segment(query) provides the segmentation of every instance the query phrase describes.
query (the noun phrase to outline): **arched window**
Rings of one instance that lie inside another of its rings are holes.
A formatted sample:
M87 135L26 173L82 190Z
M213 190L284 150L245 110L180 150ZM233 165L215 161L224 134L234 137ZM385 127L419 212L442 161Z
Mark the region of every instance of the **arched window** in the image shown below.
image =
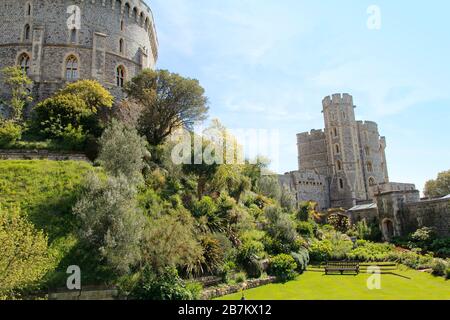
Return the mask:
M145 19L143 11L142 13L141 11L139 23L142 27L144 25L144 21Z
M125 5L125 13L128 17L129 16L131 12L131 8L129 4L127 2Z
M118 66L116 72L116 79L117 85L118 87L122 87L124 86L125 78L125 68L122 66Z
M336 154L340 154L340 147L337 143L335 146L335 152Z
M148 16L145 20L144 26L147 31L149 27L149 19Z
M372 177L370 177L369 180L369 186L375 186L376 184L375 179Z
M70 43L74 44L77 43L77 32L76 28L74 28L70 30Z
M338 171L342 171L343 167L342 168L342 163L339 159L337 162L337 169Z
M125 40L121 39L119 41L119 53L122 54L124 53L124 41Z
M368 161L370 162L367 162L367 171L369 172L373 172L373 166L372 162Z
M30 25L28 24L26 24L24 28L24 35L23 37L25 41L28 40L30 40L31 30Z
M344 182L342 178L340 178L339 181L339 185L340 189L344 189Z
M79 76L79 68L78 59L74 56L72 55L68 57L66 61L66 79L69 80L77 80Z
M19 56L18 63L18 64L23 72L26 74L30 73L29 72L30 66L30 57L27 53L23 53Z
M124 31L124 21L122 20L121 19L120 24L121 31Z
M138 11L136 7L133 9L133 18L137 23L138 21Z

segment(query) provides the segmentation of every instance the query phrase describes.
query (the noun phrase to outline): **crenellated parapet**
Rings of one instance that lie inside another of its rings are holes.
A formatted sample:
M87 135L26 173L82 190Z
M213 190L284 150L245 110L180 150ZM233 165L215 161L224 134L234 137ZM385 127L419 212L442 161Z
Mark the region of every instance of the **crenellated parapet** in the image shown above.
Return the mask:
M353 107L353 97L349 94L345 93L341 94L337 93L330 96L327 96L323 99L322 104L324 108L325 109L329 107L334 106L347 105Z

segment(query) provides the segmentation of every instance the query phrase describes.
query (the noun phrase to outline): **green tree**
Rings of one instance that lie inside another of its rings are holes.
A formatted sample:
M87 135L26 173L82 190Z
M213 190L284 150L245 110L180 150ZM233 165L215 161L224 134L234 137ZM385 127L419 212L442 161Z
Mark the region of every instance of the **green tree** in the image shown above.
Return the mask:
M130 267L136 264L140 259L140 251L139 244L142 237L143 226L145 221L143 216L138 209L137 205L135 188L131 186L126 178L122 176L118 177L110 177L103 180L95 174L91 174L87 180L85 189L81 197L74 207L73 212L79 219L81 223L79 231L79 235L83 242L98 253L101 258L101 262L105 261L111 267L119 274L123 274L128 272Z
M142 114L139 123L140 132L146 136L151 145L161 145L169 135L175 130L181 128L191 130L195 122L201 121L205 120L208 109L204 90L197 80L185 78L177 74L164 70L152 71L154 70L146 70L134 78L126 85L125 90L130 99L142 106Z
M10 297L41 279L50 270L52 261L48 251L48 237L41 231L36 230L34 226L21 216L17 210L7 211L0 210L0 241L1 245L0 264L0 299Z
M146 147L147 145L146 140L139 136L135 129L128 129L125 125L120 122L113 120L111 124L105 130L99 141L100 151L97 161L103 166L108 174L117 177L121 175L125 176L134 186L143 182L142 170L145 166L144 158L149 158L150 155Z
M26 105L32 101L32 98L30 92L27 87L31 85L32 81L28 78L25 72L18 66L12 67L7 67L1 70L3 81L3 83L11 97L9 103L11 118L15 121L21 121L23 117L23 110Z
M100 136L103 130L103 124L100 111L104 111L112 107L113 101L112 95L96 81L88 80L81 80L67 85L53 96L37 104L33 109L32 123L35 130L47 137L54 138L60 138L69 125L75 130L80 130L86 134L89 133L97 137Z
M114 98L109 91L104 88L100 83L94 80L81 80L67 84L63 89L61 89L56 95L72 95L76 96L85 102L86 106L95 114L103 110L112 108L114 100Z
M431 180L426 183L424 192L426 196L433 198L442 197L450 194L450 169L449 171L445 171L438 174L438 176L436 180Z
M34 129L38 131L46 137L55 138L60 138L65 130L69 125L73 128L77 129L81 127L88 131L88 124L93 122L94 113L87 106L84 100L77 96L72 94L68 94L66 95L57 95L47 99L37 104L33 109L33 115L32 120Z

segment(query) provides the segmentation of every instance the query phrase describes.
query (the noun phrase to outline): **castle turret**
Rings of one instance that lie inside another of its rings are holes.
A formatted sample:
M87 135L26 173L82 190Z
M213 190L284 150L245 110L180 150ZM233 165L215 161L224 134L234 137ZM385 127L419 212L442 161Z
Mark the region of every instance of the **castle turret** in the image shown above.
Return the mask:
M323 99L323 110L325 126L325 133L328 151L328 165L330 169L331 176L330 189L331 202L333 207L349 207L355 204L358 199L367 199L367 194L362 173L358 131L354 110L353 97L348 94L334 94Z

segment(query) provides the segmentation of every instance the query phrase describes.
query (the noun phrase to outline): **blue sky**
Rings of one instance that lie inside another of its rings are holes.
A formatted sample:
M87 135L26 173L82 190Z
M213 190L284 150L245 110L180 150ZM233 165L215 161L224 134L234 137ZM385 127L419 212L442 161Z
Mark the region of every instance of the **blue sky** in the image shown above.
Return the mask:
M346 92L353 95L358 119L378 122L381 135L387 136L387 155L391 181L416 183L419 189L423 188L425 181L436 176L438 172L450 169L450 53L450 2L446 0L437 1L384 1L344 0L340 1L260 0L153 0L148 2L154 12L160 45L158 67L198 79L205 88L210 101L210 118L218 118L229 128L243 128L274 129L280 131L280 173L297 169L296 134L314 128L320 129L324 127L321 111L322 98L333 93ZM367 27L369 16L367 10L370 5L377 5L381 13L381 30L372 30Z

